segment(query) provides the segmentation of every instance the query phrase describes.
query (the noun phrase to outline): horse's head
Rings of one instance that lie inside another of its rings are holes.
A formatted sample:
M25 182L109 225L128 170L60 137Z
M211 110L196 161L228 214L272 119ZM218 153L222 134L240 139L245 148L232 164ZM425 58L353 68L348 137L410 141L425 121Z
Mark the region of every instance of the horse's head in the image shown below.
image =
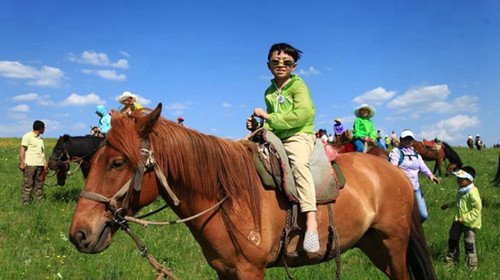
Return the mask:
M452 163L450 162L447 167L445 174L447 176L451 175L451 173L457 171L461 168L461 163L460 165L456 163Z
M159 194L155 173L148 164L144 162L145 156L150 150L143 145L149 144L149 135L161 114L161 102L154 111L146 115L142 112L137 112L129 116L122 116L116 112L112 113L112 128L109 133L106 145L101 146L92 159L91 168L81 197L77 202L70 230L70 240L79 251L87 253L100 253L110 245L113 234L121 227L117 222L123 215L132 215L142 207L154 201Z
M66 134L59 137L57 142L49 159L48 165L50 169L56 171L57 183L59 186L63 186L65 183L70 165L69 162L69 158L67 150L67 143L70 136Z

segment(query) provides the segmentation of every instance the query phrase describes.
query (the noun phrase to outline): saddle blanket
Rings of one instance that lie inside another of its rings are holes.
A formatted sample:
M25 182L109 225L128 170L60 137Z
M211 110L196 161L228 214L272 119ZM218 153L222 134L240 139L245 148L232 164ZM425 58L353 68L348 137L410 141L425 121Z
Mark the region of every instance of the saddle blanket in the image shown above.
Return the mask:
M258 154L254 155L254 160L260 177L266 187L277 188L283 191L290 201L297 203L299 202L295 183L286 152L280 139L272 132L261 128L250 135L248 139L254 142L258 145ZM345 178L338 164L330 161L327 156L324 145L320 139L317 139L312 153L310 159L310 165L315 185L317 204L324 204L332 202L336 199L339 194L339 190L345 185Z

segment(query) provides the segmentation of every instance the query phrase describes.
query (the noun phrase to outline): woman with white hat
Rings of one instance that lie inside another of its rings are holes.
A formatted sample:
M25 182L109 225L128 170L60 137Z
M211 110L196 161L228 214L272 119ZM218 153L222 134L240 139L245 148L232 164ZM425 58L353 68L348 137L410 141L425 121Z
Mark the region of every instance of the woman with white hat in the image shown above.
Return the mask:
M137 100L138 96L134 94L129 91L124 91L121 96L119 96L116 100L124 106L119 111L122 115L126 115L130 114L134 111L142 108L142 106L141 105L137 103Z
M354 109L354 113L357 118L356 119L353 126L353 134L354 144L357 152L363 152L367 143L377 144L377 136L375 128L373 123L371 119L375 114L375 108L367 104L363 104Z
M439 180L428 168L422 158L414 149L412 145L414 140L415 140L412 131L406 129L401 132L400 139L400 145L393 149L389 155L389 161L394 165L402 169L412 184L420 215L422 222L424 222L428 217L428 213L424 197L419 184L419 173L423 174L435 183L438 184Z

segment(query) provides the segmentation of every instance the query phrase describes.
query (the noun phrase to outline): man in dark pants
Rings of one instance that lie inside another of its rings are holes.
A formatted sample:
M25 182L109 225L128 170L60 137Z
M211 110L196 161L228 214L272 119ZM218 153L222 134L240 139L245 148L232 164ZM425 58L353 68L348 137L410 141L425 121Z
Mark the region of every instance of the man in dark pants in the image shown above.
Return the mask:
M48 168L45 156L44 142L40 135L44 133L45 127L43 121L36 120L33 124L33 131L28 132L22 137L22 141L20 149L19 158L20 158L19 169L23 171L23 187L21 197L21 202L24 204L28 204L31 200L31 195L33 191L37 200L40 201L44 199L43 188L44 175Z

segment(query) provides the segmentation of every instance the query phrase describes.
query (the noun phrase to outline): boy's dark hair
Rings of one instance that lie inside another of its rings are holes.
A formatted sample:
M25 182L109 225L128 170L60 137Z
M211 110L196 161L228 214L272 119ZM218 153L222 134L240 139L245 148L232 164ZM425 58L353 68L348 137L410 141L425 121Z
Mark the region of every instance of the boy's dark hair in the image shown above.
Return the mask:
M469 174L475 179L476 174L475 169L470 166L465 166L461 168L461 169Z
M36 120L33 124L33 130L39 130L45 128L45 126L44 122L40 121L41 120Z
M296 63L300 58L302 53L303 52L298 49L286 43L279 43L272 45L269 51L268 56L268 61L269 61L274 51L278 51L278 54L282 52L286 54L291 56L294 60Z

